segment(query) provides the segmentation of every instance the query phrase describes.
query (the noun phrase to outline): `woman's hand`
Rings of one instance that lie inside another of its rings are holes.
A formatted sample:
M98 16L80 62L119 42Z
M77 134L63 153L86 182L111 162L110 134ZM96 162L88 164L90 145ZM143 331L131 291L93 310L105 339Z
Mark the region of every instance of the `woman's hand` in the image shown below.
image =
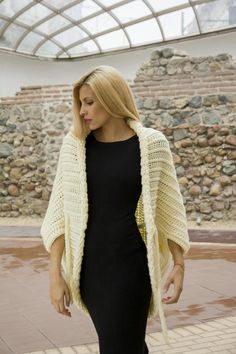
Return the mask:
M181 293L183 289L184 271L184 265L183 267L178 264L174 266L167 279L163 288L165 293L167 292L169 288L172 283L174 284L174 292L173 296L169 296L162 298L162 302L166 304L168 304L177 303L179 299Z
M50 275L50 282L49 280L50 286L50 294L51 304L53 305L57 312L67 316L71 317L71 314L69 310L65 307L65 302L67 307L68 306L69 306L71 301L71 297L69 289L62 275L58 275L56 276Z

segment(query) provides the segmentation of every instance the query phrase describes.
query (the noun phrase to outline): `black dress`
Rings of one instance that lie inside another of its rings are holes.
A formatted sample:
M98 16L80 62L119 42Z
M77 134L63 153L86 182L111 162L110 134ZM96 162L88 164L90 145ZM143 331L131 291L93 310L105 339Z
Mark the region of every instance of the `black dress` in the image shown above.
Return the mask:
M148 311L151 295L151 287L147 261L147 250L138 228L135 217L135 211L141 191L140 157L139 142L137 134L123 141L111 142L102 142L97 140L91 131L86 140L86 168L88 188L89 215L85 238L84 253L81 270L80 285L81 296L88 309L98 335L100 354L148 354L148 349L145 339Z

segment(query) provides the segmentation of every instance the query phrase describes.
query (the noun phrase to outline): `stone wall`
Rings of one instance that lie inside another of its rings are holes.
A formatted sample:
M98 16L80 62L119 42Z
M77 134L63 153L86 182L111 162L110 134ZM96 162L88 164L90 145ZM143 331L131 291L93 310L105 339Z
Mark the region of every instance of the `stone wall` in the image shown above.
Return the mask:
M188 219L193 220L209 220L216 221L222 219L227 220L236 218L236 63L229 54L220 54L214 57L190 57L184 52L169 47L161 51L157 50L153 52L149 61L141 65L131 86L134 93L142 120L145 125L162 131L169 140L182 193L187 211Z
M153 52L149 61L141 65L134 80L130 85L134 93L140 114L144 125L163 131L170 143L177 173L189 220L227 220L236 218L236 128L236 64L228 54L221 54L215 57L190 57L185 53L169 48ZM15 97L6 97L0 100L0 217L27 216L43 216L48 203L55 174L59 150L63 137L71 126L71 85L46 85L43 86L22 87Z

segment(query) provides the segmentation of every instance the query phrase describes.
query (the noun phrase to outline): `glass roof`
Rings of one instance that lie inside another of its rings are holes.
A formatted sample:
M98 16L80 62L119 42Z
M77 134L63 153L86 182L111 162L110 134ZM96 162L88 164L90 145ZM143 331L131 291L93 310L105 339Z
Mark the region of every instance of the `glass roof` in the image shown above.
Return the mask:
M4 0L0 1L0 51L17 53L40 58L59 60L68 60L117 51L121 52L129 49L157 44L163 44L168 41L174 41L203 35L214 32L236 31L236 0Z

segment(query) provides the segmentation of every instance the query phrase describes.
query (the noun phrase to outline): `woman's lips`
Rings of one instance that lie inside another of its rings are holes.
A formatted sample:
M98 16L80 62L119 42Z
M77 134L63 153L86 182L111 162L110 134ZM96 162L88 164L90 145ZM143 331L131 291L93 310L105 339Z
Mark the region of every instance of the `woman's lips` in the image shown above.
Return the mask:
M93 121L90 119L85 119L85 123L88 124Z

